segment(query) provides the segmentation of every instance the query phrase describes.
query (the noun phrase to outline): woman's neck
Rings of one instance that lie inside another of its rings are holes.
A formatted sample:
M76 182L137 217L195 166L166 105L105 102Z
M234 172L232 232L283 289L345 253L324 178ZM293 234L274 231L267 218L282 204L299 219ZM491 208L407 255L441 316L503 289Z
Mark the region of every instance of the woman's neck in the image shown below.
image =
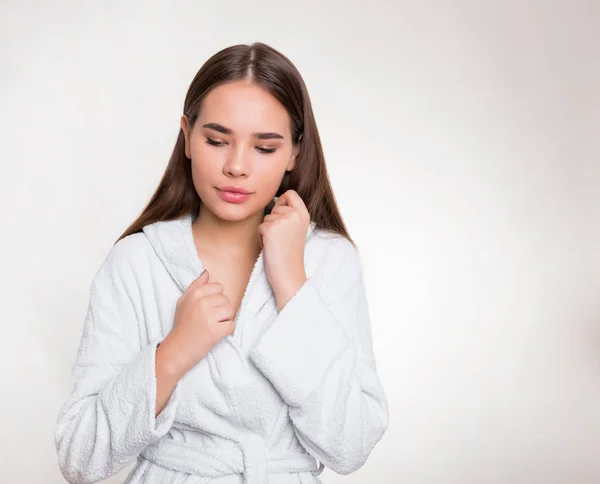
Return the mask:
M192 230L197 247L206 252L238 257L257 257L261 250L257 234L257 228L262 222L265 215L261 212L240 222L231 222L220 219L205 206L201 203L198 215L192 225Z

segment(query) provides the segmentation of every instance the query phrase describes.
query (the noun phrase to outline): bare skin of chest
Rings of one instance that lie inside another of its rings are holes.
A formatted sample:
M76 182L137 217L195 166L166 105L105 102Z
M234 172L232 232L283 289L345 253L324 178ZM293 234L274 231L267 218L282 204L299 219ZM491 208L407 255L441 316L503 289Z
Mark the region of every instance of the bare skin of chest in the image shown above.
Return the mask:
M219 282L223 287L223 293L228 297L231 304L237 314L255 262L255 260L248 258L240 259L233 262L231 259L225 260L215 257L205 257L204 266L209 272L211 282Z

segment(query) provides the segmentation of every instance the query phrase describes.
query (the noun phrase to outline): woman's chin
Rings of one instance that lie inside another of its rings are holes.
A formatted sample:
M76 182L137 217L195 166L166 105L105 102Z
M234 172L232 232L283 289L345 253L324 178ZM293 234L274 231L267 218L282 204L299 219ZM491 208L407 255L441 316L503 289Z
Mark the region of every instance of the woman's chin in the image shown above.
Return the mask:
M244 203L230 203L221 201L216 204L216 206L208 207L215 216L220 219L227 222L240 222L257 215L260 211L262 215L264 208L258 208L249 206Z

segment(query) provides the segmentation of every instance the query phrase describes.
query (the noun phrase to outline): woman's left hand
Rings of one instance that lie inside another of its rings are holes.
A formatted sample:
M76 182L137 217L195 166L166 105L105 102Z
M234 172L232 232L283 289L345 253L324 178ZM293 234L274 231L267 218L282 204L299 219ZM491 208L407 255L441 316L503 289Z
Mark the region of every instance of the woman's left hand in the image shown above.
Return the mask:
M310 215L301 197L293 190L288 190L278 198L270 214L265 216L262 223L258 227L258 236L264 252L264 260L267 277L273 289L277 302L280 311L287 302L302 286L307 279L304 266L304 251L307 232L310 221Z

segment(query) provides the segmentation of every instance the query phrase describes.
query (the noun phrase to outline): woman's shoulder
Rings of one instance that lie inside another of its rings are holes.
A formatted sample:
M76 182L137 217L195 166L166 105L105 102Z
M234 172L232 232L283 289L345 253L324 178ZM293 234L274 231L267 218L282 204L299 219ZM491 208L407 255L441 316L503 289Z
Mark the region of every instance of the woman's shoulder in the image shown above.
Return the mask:
M109 250L106 258L109 259L114 263L121 264L137 264L146 260L152 248L145 234L141 231L126 236L118 240Z
M361 267L361 261L359 252L355 244L346 237L340 234L319 228L315 228L307 246L307 256L313 259L318 259L319 265L338 268L342 266L351 267Z
M313 244L323 248L334 248L341 250L351 251L355 248L351 241L346 237L338 233L318 227L315 227L312 233Z
M149 264L149 259L152 249L145 235L141 231L127 236L118 240L106 253L103 261L94 276L94 281L101 280L107 278L112 279L117 278L123 281L133 281L137 276L137 274L144 272Z

